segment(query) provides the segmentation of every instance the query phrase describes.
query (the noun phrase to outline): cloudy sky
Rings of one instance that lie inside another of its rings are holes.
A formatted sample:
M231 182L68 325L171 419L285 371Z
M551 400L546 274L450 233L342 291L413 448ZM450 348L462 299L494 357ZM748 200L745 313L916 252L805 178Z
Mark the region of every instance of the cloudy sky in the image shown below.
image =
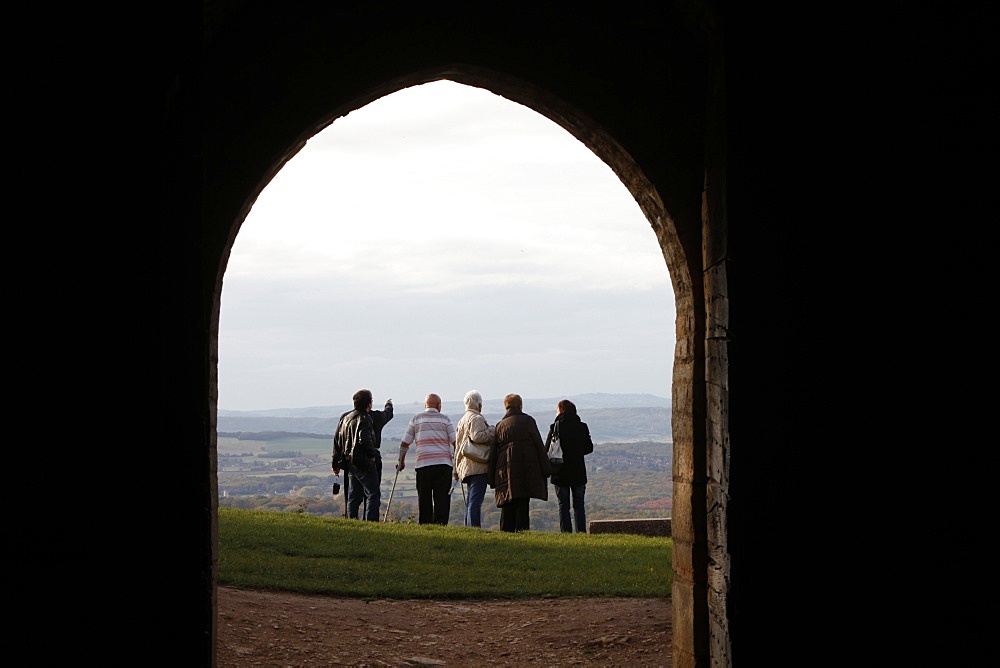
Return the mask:
M556 124L525 107L485 91L449 82L437 82L398 91L340 119L311 139L262 192L238 234L224 278L219 337L219 409L250 410L345 405L361 386L373 390L375 401L420 402L429 391L458 402L470 388L491 400L512 392L536 399L590 393L647 393L669 398L674 335L674 302L667 269L654 234L634 200L607 165Z

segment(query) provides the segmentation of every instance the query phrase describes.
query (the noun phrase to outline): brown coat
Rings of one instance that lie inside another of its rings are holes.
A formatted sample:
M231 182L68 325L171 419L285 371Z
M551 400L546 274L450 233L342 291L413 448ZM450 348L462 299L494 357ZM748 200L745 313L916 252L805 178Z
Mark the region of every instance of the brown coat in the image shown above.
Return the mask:
M495 491L496 506L503 507L509 500L524 498L548 500L547 478L551 475L551 468L543 441L534 418L517 409L509 409L495 427L495 451L489 462L488 481Z

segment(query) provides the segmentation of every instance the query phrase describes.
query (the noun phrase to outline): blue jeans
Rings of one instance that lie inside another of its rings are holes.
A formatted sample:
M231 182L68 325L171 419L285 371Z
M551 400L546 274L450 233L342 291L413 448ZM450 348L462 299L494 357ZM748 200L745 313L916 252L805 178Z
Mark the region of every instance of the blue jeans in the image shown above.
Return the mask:
M586 516L584 501L586 484L577 486L555 486L558 502L560 531L572 533L574 528L571 523L570 506L571 498L576 531L587 533Z
M476 474L468 476L461 482L468 485L468 492L466 502L466 516L465 518L466 526L475 527L481 527L481 509L484 499L487 486L487 474Z
M351 473L348 494L348 517L354 519L358 519L360 506L364 503L364 519L368 521L379 521L379 515L381 500L381 491L382 461L379 455L368 472L360 476Z

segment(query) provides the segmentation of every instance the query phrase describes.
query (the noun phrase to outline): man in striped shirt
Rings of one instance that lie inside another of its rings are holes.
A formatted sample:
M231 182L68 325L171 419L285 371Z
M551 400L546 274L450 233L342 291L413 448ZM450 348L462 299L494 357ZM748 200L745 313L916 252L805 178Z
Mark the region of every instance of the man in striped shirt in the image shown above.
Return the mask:
M418 523L447 525L449 521L454 452L456 436L454 426L447 415L441 413L442 402L438 395L431 393L425 397L425 410L414 415L409 422L399 448L399 458L396 468L397 472L405 469L405 459L410 446L414 446L416 459L415 468L418 499Z

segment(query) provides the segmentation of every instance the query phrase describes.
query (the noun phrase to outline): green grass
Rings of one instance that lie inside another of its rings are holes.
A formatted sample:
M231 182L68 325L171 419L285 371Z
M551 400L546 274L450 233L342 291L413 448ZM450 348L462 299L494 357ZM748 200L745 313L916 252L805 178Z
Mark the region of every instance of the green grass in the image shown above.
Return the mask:
M373 599L497 599L599 597L669 597L673 580L672 539L616 534L567 534L535 531L508 533L453 526L371 522L288 513L218 508L219 536L218 583L225 586Z

